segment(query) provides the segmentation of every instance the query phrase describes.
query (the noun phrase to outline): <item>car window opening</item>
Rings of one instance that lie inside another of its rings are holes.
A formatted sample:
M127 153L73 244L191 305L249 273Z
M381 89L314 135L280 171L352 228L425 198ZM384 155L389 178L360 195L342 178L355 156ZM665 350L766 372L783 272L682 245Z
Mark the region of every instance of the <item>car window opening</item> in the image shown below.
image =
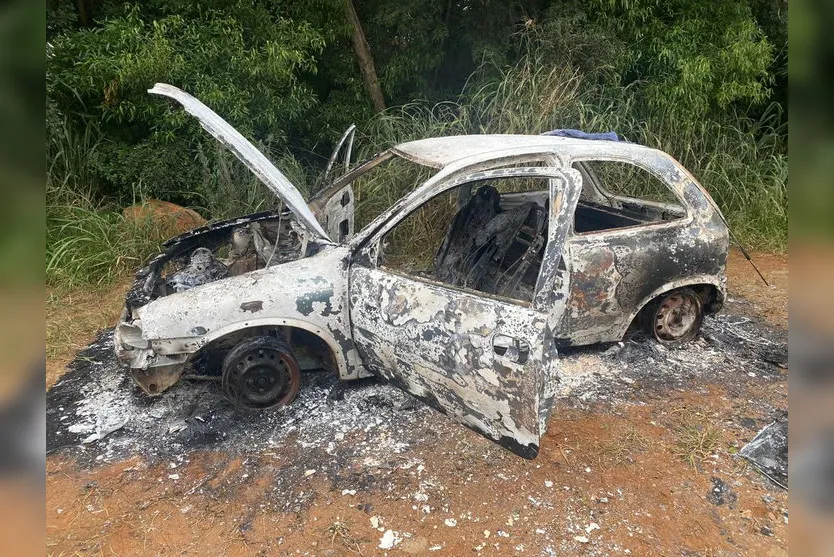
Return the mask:
M548 179L539 177L506 177L458 186L437 196L417 209L390 231L382 241L379 263L388 269L466 289L527 302L532 301L547 238Z
M686 211L668 185L649 172L633 164L614 161L589 161L575 162L573 166L581 175L583 184L574 219L574 232L581 234L676 220L685 216Z

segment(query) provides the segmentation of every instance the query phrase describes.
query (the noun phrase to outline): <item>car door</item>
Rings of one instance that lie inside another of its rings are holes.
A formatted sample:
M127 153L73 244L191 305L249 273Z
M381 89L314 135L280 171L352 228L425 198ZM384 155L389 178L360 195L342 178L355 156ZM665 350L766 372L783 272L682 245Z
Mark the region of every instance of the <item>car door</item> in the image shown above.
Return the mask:
M426 200L416 199L364 243L350 268L349 291L351 317L354 341L369 369L449 416L524 458L535 458L553 400L557 354L552 348L552 327L560 318L565 293L554 291L554 280L558 270L558 262L578 193L574 172L551 168L512 169L505 174L532 172L549 178L549 215L546 247L532 302L527 304L393 271L377 264L378 245L387 232ZM433 193L438 196L451 187L464 183L466 179L440 187Z

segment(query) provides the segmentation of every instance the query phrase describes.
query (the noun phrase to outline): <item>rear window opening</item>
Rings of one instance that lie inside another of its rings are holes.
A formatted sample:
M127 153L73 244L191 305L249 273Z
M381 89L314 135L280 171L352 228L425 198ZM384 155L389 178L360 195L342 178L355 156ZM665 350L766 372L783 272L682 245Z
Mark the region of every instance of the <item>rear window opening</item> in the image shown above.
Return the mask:
M582 190L574 217L574 230L578 235L602 231L677 220L686 215L686 210L677 197L667 184L643 168L629 163L602 160L574 162L573 167L582 175Z

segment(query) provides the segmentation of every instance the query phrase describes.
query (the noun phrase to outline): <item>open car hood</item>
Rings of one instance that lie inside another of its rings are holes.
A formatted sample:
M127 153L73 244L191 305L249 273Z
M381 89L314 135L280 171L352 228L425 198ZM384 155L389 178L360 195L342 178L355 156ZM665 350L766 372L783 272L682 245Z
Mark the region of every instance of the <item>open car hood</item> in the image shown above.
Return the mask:
M188 113L196 117L203 128L224 145L242 162L270 189L279 197L294 214L298 220L311 234L328 241L332 241L310 209L298 189L268 160L264 154L227 122L196 98L178 88L168 84L158 83L147 92L169 97L180 103Z

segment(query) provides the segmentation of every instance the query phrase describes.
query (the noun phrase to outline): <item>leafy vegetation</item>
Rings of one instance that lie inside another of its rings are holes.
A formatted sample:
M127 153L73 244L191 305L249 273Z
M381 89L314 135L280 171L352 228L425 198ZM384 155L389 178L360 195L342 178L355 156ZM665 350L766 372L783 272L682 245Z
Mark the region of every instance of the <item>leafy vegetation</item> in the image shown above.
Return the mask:
M145 92L157 81L173 83L200 98L256 143L309 194L334 143L350 122L359 124L358 152L364 156L402 140L462 133L536 133L565 126L590 131L615 131L627 139L663 149L678 158L710 190L740 239L750 247L784 250L787 239L786 3L780 0L713 3L705 0L554 0L547 2L448 2L437 0L354 0L389 110L374 114L351 43L352 29L345 17L344 0L277 1L95 0L50 0L47 12L47 279L54 283L105 283L156 250L156 240L137 223L124 221L120 208L148 197L193 206L209 218L221 218L265 208L275 202L266 189L174 104ZM391 182L362 185L360 214L373 214L397 198L409 175L390 170Z

